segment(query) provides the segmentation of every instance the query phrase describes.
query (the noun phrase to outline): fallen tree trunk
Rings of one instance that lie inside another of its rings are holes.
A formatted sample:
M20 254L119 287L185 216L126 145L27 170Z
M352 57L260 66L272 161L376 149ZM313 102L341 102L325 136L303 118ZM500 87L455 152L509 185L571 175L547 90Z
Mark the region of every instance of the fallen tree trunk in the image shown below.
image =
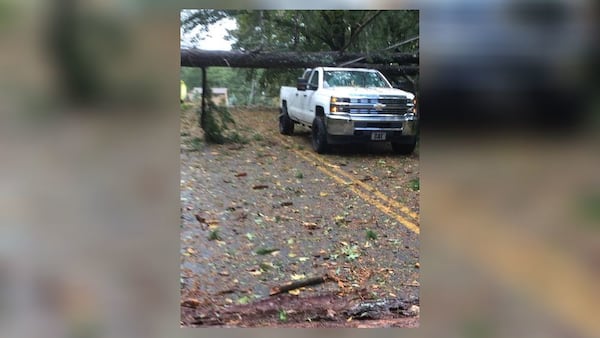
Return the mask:
M403 53L380 53L368 55L357 53L321 52L253 52L231 51L211 51L196 49L181 49L181 66L188 67L205 67L214 66L248 68L303 68L321 66L335 66L358 58L365 57L360 63L377 64L387 64L394 63L402 65L418 64L419 58L417 54ZM353 63L347 66L353 68Z
M383 64L374 64L356 63L345 67L358 68L363 68L376 69L383 73L387 76L406 75L412 76L418 74L419 70L419 67L410 65L408 66L398 66Z

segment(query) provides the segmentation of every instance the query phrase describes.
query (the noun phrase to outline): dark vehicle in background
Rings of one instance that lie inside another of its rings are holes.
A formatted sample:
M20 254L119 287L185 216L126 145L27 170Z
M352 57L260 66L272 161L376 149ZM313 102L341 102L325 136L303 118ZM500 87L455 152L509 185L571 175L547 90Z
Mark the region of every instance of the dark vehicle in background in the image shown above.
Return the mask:
M492 128L515 127L519 125L541 127L545 126L570 127L577 125L581 120L585 89L581 88L583 67L592 35L588 21L589 1L493 0L488 1L470 0L447 1L426 0L420 3L421 13L420 46L423 52L421 56L421 106L426 126L440 126L444 128L459 125L486 125Z

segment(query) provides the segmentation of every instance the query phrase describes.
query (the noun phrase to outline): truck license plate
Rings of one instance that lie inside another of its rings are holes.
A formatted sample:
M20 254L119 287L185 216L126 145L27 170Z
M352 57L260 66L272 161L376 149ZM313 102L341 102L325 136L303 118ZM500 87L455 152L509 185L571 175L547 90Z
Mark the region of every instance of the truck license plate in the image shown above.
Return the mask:
M371 135L371 140L376 141L382 141L386 140L386 132L373 132Z

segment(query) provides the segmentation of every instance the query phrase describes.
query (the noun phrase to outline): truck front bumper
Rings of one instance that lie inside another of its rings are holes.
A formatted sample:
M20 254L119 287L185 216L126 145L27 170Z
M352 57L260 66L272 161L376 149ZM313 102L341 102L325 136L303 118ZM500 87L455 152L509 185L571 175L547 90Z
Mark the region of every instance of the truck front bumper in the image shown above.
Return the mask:
M401 141L413 138L417 135L417 123L418 119L416 115L411 113L401 115L365 114L357 115L343 114L330 114L326 119L328 135L328 140L333 143L360 142L372 140L371 135L375 132L385 132L386 136L384 141Z

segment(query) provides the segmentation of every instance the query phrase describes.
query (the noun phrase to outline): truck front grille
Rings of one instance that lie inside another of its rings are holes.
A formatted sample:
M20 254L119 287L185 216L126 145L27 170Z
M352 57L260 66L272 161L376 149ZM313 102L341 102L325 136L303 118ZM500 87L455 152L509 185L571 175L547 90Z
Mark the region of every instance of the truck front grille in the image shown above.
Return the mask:
M412 107L412 103L405 97L385 97L380 97L351 98L347 108L351 114L404 114Z
M354 123L354 127L358 129L383 129L392 128L401 129L404 123L400 122L366 122L358 121Z

